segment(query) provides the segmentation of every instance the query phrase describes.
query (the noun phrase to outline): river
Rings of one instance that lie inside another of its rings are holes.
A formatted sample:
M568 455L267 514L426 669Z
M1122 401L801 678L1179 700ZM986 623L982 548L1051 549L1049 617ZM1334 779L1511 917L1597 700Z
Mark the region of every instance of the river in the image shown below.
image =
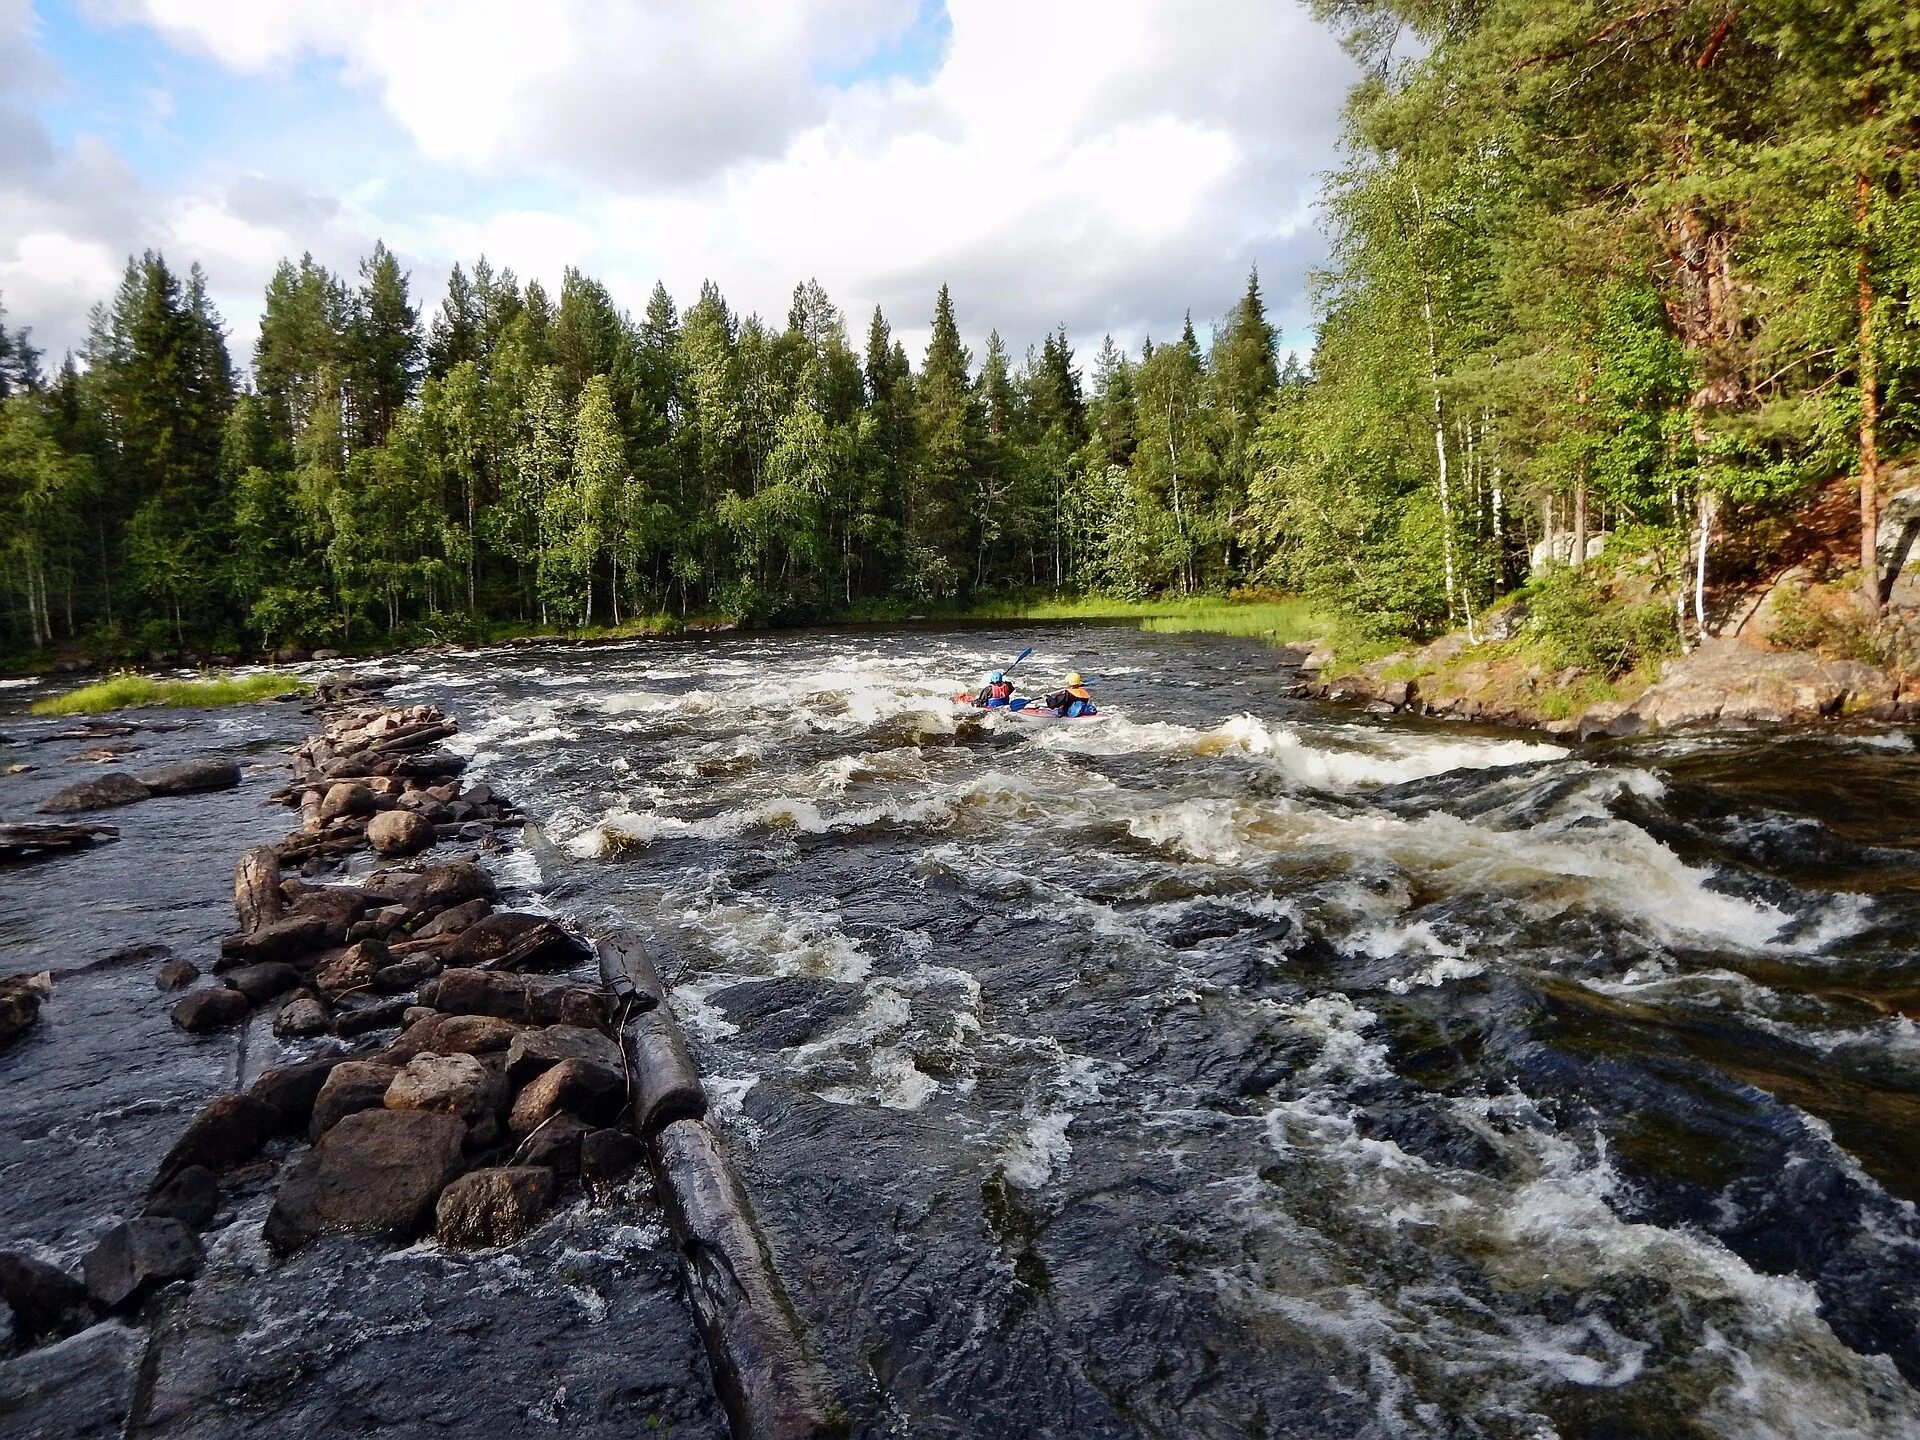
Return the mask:
M1241 640L1084 625L1019 631L818 632L398 659L378 666L464 721L455 746L540 822L506 876L587 927L620 923L649 938L801 1317L863 1436L1890 1436L1920 1433L1920 959L1920 759L1904 734L1669 737L1578 748L1298 701L1284 655ZM592 1306L553 1310L659 1375L694 1363L664 1340L658 1221L636 1196L625 1214L577 1206L511 1272L533 1294L539 1265L605 1255ZM1028 642L1036 682L1074 666L1101 674L1102 721L1056 727L962 713L947 695ZM519 1408L570 1433L623 1433L606 1414L545 1410ZM708 1434L712 1408L686 1405L673 1433ZM625 1276L650 1300L608 1307ZM446 1265L431 1245L405 1252L412 1267Z

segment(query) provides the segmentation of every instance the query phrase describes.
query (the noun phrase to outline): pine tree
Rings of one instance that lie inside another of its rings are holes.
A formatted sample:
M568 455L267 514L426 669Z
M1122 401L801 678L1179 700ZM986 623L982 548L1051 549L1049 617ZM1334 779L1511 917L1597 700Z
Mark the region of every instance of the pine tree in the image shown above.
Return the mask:
M984 446L984 422L970 374L971 357L961 341L948 286L942 285L936 302L928 348L916 386L917 463L909 476L905 523L904 581L919 599L941 599L957 592L964 571L966 504L976 480Z
M409 280L383 242L377 242L372 255L360 263L361 286L355 299L346 345L357 446L365 448L383 443L420 379L422 349L417 312L409 298Z

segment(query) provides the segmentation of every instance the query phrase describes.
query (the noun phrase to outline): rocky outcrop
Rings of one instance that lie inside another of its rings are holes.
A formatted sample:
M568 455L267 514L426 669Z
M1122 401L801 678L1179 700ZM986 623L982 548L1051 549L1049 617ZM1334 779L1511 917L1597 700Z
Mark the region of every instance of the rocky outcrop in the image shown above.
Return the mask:
M467 1127L457 1116L437 1112L382 1109L349 1114L320 1137L314 1148L289 1167L265 1224L265 1238L277 1252L288 1253L327 1233L351 1232L389 1241L406 1241L426 1231L443 1188L460 1172Z
M1804 653L1766 653L1727 642L1711 643L1669 667L1662 678L1606 724L1607 734L1680 729L1715 724L1768 725L1851 716L1879 719L1894 719L1899 687L1883 671L1855 660L1831 660Z

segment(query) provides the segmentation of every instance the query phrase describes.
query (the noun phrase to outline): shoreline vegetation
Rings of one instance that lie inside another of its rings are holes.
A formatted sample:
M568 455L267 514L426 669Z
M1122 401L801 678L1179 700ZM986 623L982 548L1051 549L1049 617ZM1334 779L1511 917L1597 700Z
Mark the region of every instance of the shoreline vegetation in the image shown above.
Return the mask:
M305 693L311 688L296 678L283 673L259 673L243 676L217 676L188 680L168 680L133 674L118 674L67 692L34 701L29 712L37 716L93 715L139 708L215 708L278 699Z

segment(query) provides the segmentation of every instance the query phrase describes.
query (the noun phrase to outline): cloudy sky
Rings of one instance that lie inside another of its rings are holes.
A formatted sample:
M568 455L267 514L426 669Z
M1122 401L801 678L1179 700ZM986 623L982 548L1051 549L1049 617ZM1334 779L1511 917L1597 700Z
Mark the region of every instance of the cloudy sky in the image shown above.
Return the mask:
M1328 168L1350 63L1294 0L533 0L0 0L0 305L54 358L82 338L88 306L110 294L129 252L150 247L206 267L240 359L250 353L261 291L277 260L303 251L347 274L381 236L412 272L417 300L437 304L449 265L481 255L556 289L563 265L579 265L637 311L657 277L683 306L710 276L738 308L782 320L794 282L816 275L860 330L875 303L917 347L939 283L949 282L970 344L996 325L1016 350L1063 322L1085 354L1107 330L1130 342L1224 313L1256 262L1287 344L1308 343L1304 274L1322 253L1311 205L1318 172Z

